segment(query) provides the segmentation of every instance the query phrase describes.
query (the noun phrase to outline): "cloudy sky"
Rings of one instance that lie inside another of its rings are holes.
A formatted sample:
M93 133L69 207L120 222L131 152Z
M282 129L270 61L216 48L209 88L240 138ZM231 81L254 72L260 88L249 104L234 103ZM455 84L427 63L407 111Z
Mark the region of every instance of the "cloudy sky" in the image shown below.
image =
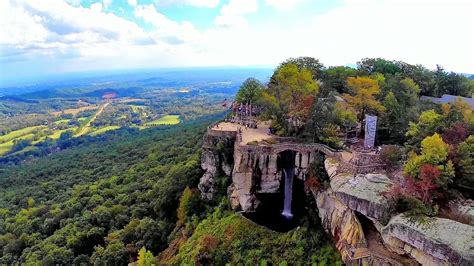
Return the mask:
M302 56L312 56L318 58L326 65L340 65L353 64L365 57L381 57L400 60L415 64L420 63L432 69L437 63L452 71L474 73L474 1L470 0L205 0L105 0L99 1L77 0L0 0L0 75L5 79L15 79L52 73L120 69L205 66L272 66L289 57Z

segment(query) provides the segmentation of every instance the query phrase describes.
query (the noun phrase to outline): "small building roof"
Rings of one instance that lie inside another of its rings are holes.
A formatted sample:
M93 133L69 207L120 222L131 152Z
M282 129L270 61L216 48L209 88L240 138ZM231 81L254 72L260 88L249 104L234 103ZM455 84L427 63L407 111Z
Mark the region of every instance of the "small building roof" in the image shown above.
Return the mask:
M454 103L457 98L459 98L467 103L472 107L470 108L474 110L474 99L472 98L463 97L459 96L443 94L441 98L426 96L421 96L420 99L425 101L429 101L440 104L449 103Z

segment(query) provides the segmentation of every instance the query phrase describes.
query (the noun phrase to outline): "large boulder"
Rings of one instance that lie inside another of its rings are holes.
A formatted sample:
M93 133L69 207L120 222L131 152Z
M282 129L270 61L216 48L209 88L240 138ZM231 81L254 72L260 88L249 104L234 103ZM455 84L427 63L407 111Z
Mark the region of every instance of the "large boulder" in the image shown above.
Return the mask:
M382 236L385 243L391 250L401 254L408 254L420 263L424 265L443 265L447 264L454 265L473 265L474 261L474 227L469 225L457 222L452 220L440 218L429 218L428 223L422 224L411 221L401 214L392 218L388 224L382 230Z
M385 174L362 174L354 175L345 171L339 172L339 161L332 159L327 159L325 162L325 167L331 179L330 182L331 187L338 199L351 209L360 213L370 218L377 220L381 220L388 214L389 206L388 200L382 194L390 189L391 181Z

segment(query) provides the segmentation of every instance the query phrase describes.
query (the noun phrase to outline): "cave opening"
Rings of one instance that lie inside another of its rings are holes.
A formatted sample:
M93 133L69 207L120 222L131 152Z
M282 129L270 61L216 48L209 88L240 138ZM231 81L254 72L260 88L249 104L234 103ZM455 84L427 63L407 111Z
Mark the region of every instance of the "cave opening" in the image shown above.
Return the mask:
M382 238L373 221L366 216L357 211L354 211L355 214L360 223L365 237L367 241L367 248L373 253L383 257L392 259L401 263L401 265L418 265L418 263L412 258L407 255L401 255L387 249Z
M243 214L248 218L261 225L278 232L286 232L302 224L303 218L307 216L308 210L307 205L308 207L304 185L304 181L293 176L291 190L291 217L281 215L285 208L285 187L288 188L288 184L284 181L289 179L285 177L284 169L290 169L294 170L295 166L296 152L289 150L280 153L277 159L277 168L281 175L280 185L278 193L258 193L256 195L260 203L256 211L252 213ZM295 174L295 171L287 171L287 174Z
M366 238L366 239L370 239L377 238L378 232L372 220L369 219L369 218L362 214L356 211L354 212L361 225L363 232Z

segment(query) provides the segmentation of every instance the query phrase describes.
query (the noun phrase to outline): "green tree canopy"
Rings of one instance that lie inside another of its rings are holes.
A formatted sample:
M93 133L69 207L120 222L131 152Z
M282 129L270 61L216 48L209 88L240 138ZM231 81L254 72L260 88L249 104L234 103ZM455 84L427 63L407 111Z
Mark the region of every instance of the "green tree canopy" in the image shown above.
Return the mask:
M236 100L238 103L242 103L247 104L245 103L253 104L257 102L260 98L262 94L262 92L264 88L263 84L258 80L254 78L248 78L248 79L244 81L239 90L237 93Z

